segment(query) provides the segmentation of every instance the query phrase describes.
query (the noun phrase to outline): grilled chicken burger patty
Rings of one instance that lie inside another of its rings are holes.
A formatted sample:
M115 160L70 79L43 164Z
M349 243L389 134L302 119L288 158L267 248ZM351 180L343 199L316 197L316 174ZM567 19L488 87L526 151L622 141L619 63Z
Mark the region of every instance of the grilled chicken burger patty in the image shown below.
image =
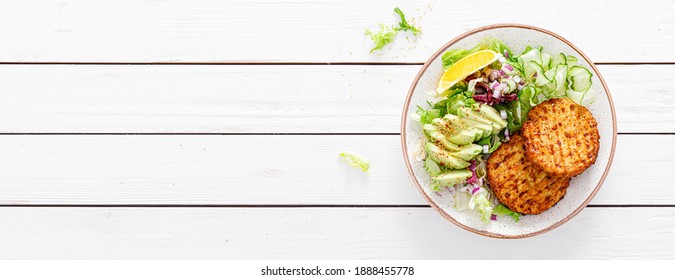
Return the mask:
M540 167L546 172L553 175L572 177L580 174L595 163L599 149L599 134L596 121L588 109L566 98L557 98L548 100L532 108L528 114L528 119L523 125L521 131L526 140L526 158Z
M520 133L512 136L510 141L502 144L487 160L487 179L493 191L501 203L514 211L526 214L539 214L555 205L565 194L570 181L569 177L550 175L535 164L526 159L525 150L525 139Z

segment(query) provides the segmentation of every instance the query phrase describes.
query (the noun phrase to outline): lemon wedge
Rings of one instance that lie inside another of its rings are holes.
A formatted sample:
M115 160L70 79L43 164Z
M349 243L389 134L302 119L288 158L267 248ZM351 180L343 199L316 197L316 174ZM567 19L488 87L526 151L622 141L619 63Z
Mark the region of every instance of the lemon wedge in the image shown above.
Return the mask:
M445 72L440 80L436 92L440 95L448 89L471 74L484 68L498 59L501 55L491 50L482 50L464 57L455 63Z

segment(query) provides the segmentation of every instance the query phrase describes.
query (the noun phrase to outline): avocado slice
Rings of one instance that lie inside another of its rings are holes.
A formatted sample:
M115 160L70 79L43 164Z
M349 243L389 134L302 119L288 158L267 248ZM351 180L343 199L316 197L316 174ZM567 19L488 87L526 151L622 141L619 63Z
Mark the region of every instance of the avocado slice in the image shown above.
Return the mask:
M432 124L436 126L446 137L449 141L455 144L460 145L464 145L469 144L475 141L477 136L474 128L468 128L460 127L458 122L452 121L446 118L439 118L432 120Z
M426 151L429 156L443 167L454 169L462 169L467 167L471 164L464 160L455 157L451 155L447 152L443 150L439 147L430 142L426 142Z
M450 155L463 160L468 161L469 161L479 154L480 154L483 149L482 146L474 144L470 144L470 145L463 146L463 148L459 151L455 152L451 152L449 153Z
M448 140L446 136L440 132L438 131L434 131L428 134L430 138L434 143L439 144L449 151L452 152L458 152L462 150L462 146L460 146Z
M431 124L424 124L422 127L422 128L424 132L427 136L431 137L431 134L435 132L438 132L438 129L435 125Z
M472 127L480 129L482 131L482 135L479 139L485 138L491 136L494 130L492 125L477 121L467 118L462 118L462 123L467 127Z
M487 105L481 104L478 108L477 112L483 117L489 120L499 124L502 128L506 126L507 125L507 121L501 118L499 111L498 111L492 107Z
M460 152L467 149L472 150L478 150L479 153L482 148L482 146L475 144L470 144L461 146L449 141L445 134L439 131L437 127L433 125L429 124L423 127L428 136L432 143L434 143L439 146L443 147L451 153ZM462 152L466 154L466 151ZM475 153L474 151L470 153Z
M490 125L493 127L493 131L497 132L501 130L503 127L500 123L495 122L489 119L485 118L477 111L470 108L465 107L461 107L463 108L458 109L458 114L462 117L468 119L474 120L474 121Z
M425 124L423 127L424 132L426 133L431 141L442 146L451 151L460 151L461 147L454 143L450 142L447 138L444 133L441 132L437 125L429 124Z
M457 125L455 121L451 121L450 119L446 118L437 118L433 120L432 121L433 126L434 125L445 134L448 135L453 135L458 133L462 131L462 128Z
M492 134L493 128L491 125L466 118L459 117L454 115L449 114L443 117L443 119L446 119L451 126L452 126L454 131L460 131L465 130L471 128L478 128L482 130L482 136L477 139L478 140L489 136Z
M449 171L439 174L431 178L437 183L442 186L453 186L457 184L461 183L472 176L472 172L466 169L458 170Z
M470 144L475 141L479 140L481 138L483 131L477 128L470 128L460 131L461 132L455 134L448 137L448 140L458 145L466 145Z
M451 144L444 143L449 141L456 145L466 145L490 135L492 133L492 129L490 125L469 120L452 115L446 115L445 117L432 120L432 124L424 124L423 129L430 138L436 142L441 142L450 150L459 150ZM446 137L441 138L438 133Z

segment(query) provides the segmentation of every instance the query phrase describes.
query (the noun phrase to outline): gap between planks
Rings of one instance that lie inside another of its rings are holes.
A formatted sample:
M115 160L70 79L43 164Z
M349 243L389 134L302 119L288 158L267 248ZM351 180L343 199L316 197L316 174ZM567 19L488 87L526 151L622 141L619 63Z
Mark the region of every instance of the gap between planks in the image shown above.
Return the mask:
M142 66L153 65L202 65L206 66L221 65L227 66L230 65L275 66L339 66L389 66L424 65L424 62L288 62L250 61L242 62L234 61L212 62L74 62L6 62L0 62L0 65L112 65L110 66L119 65L123 66L136 65ZM675 61L669 62L594 62L595 65L675 65Z
M366 204L362 205L358 204L0 204L0 208L431 208L430 205L422 204L405 204L401 205L371 204ZM585 206L587 208L675 208L675 204L593 204Z
M104 132L96 133L85 133L67 132L63 133L55 132L32 132L22 133L18 132L14 133L6 133L0 132L0 136L21 136L25 135L36 136L89 136L93 135L110 136L190 136L400 136L400 133L394 132L389 133L387 132L363 132L365 133L356 132L352 133L348 132L326 133L317 132L317 133L290 132L270 133L199 133L187 132L165 133L108 133ZM617 135L675 135L675 132L618 132Z

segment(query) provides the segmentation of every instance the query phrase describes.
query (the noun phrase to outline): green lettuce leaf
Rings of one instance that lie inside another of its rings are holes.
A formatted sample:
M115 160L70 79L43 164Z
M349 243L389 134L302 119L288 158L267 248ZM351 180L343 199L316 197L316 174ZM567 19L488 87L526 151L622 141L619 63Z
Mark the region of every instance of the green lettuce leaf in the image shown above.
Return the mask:
M497 150L500 146L502 144L501 139L498 134L496 134L489 137L485 138L484 138L476 143L482 146L485 145L488 145L488 153L491 153Z
M421 125L430 124L433 119L441 117L445 115L440 113L442 113L440 109L428 109L426 110L419 106L417 108L417 113L420 117L420 121Z
M510 61L515 61L514 55L511 51L504 43L504 42L499 39L490 37L486 37L481 41L480 45L482 45L481 49L486 49L494 51L499 54L504 55L505 55L505 50L508 54L508 58L506 59Z
M474 208L478 210L478 211L481 215L481 219L486 223L488 223L493 213L493 209L492 205L485 195L486 194L480 194L474 195L469 203L469 207L473 209Z
M446 70L452 65L456 62L468 55L478 50L454 49L446 52L442 55L443 68Z
M498 216L502 216L507 215L511 217L517 222L520 220L521 214L513 211L509 209L505 206L502 204L498 204L494 209L492 213Z
M380 29L377 33L370 30L366 29L366 35L370 37L370 38L375 44L375 48L371 49L370 54L377 50L381 50L385 46L393 41L398 31L391 28L391 27L380 24Z
M370 164L368 160L361 156L353 153L347 152L342 152L338 155L343 158L344 158L347 163L351 166L355 168L360 169L364 172L368 172L369 170Z
M419 34L421 32L418 27L415 27L415 26L408 23L403 12L397 7L393 10L400 16L401 21L399 23L399 27L395 27L394 29L398 31L411 31L415 36Z
M457 110L462 107L470 107L477 102L473 101L472 93L459 89L451 93L447 100L445 104L447 109L447 113L451 113L452 114L457 115Z
M499 54L504 55L504 51L508 52L509 56L508 61L516 61L514 56L510 49L500 40L496 38L488 37L481 40L481 42L471 49L453 49L449 50L443 54L442 58L444 70L447 70L448 68L459 60L467 56L468 55L481 50L493 50Z

